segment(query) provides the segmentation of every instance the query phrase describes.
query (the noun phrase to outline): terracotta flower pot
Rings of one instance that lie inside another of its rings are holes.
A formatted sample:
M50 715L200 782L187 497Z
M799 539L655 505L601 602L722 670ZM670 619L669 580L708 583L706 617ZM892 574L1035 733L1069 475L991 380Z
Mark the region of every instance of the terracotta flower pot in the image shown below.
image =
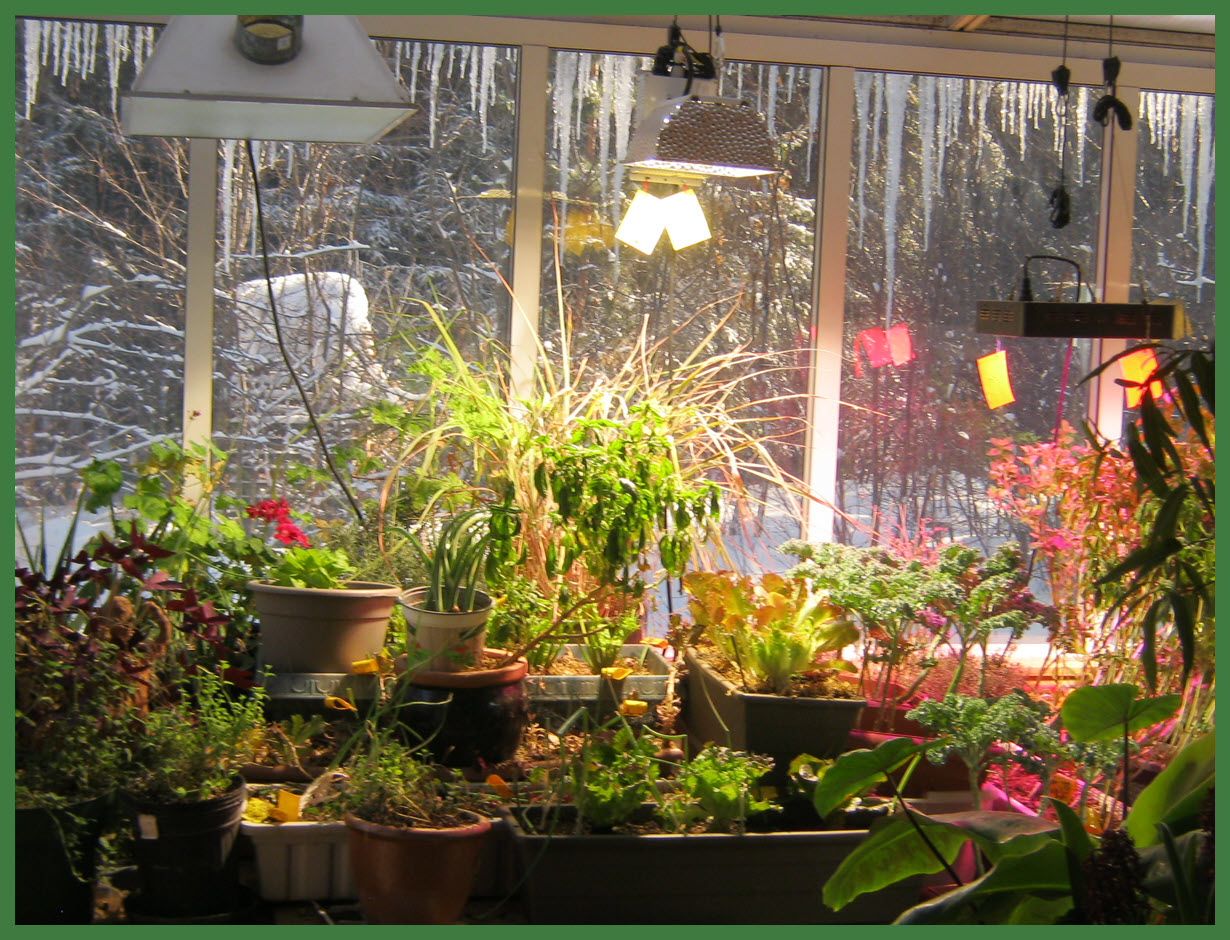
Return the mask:
M376 582L350 581L345 588L334 589L286 587L259 581L248 582L260 623L261 664L277 673L349 673L353 662L367 658L384 647L389 615L402 588L396 585Z
M458 921L473 886L483 846L491 827L490 820L472 813L466 813L474 822L461 827L444 829L401 828L378 825L348 814L344 819L349 831L350 859L364 920L371 924L450 924Z

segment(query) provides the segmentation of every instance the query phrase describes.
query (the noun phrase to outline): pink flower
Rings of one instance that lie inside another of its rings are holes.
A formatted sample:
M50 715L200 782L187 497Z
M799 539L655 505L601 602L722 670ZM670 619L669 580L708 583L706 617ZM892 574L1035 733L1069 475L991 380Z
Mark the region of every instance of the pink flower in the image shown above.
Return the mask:
M288 520L279 521L274 533L274 538L283 544L288 546L297 544L307 548L311 546L305 535L296 524Z
M269 522L288 523L290 518L290 509L285 500L270 500L261 501L246 508L246 512L249 518L259 519Z

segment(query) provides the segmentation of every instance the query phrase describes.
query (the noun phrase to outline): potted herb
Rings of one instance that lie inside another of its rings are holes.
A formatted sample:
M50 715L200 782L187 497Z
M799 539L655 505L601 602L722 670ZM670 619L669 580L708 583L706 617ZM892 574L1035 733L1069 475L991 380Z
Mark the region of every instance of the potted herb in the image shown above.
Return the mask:
M791 761L802 752L829 758L841 752L865 700L855 697L850 685L834 677L855 667L830 655L858 640L858 631L823 592L813 592L803 578L767 573L758 578L728 571L688 573L683 579L693 623L685 640L688 675L685 721L691 735L699 742L712 741L771 755L775 760L775 779L782 779Z
M287 548L263 578L248 582L260 624L260 656L262 667L275 673L348 674L354 662L366 659L384 648L390 614L401 589L395 584L349 580L355 571L343 551L312 546L294 520L285 500L266 500L248 507L248 516L274 526L273 537Z
M480 506L454 514L441 525L430 545L414 542L427 570L427 583L402 594L399 600L406 614L408 650L415 660L425 657L424 666L435 671L461 670L473 665L485 647L486 624L492 608L492 598L482 588L486 579L508 561L519 526L516 511L508 506Z
M671 742L649 732L636 733L625 724L593 736L569 762L569 772L556 790L526 805L512 805L507 816L520 865L526 914L531 923L626 924L631 911L641 911L655 923L709 924L822 923L884 923L917 900L918 880L875 895L838 918L821 903L820 888L828 874L867 837L867 830L826 829L818 816L811 817L808 828L781 828L785 815L757 788L772 759L710 744L690 760L668 761L661 756Z
M371 743L347 763L344 796L352 866L361 909L368 924L449 924L457 921L474 884L483 848L491 827L490 819L471 810L472 800L465 791L443 784L432 765L423 761L415 750L385 735L373 735Z
M202 669L168 684L164 691L171 701L151 709L143 721L143 733L135 757L136 769L120 798L132 827L139 888L128 903L131 910L158 917L203 917L234 911L240 900L235 843L246 799L246 785L239 768L251 761L261 741L265 726L263 690L259 687L243 692L212 671Z
M157 567L173 554L148 540L135 524L94 538L78 551L73 550L80 510L94 511L104 506L120 483L117 466L96 462L82 473L84 484L60 551L51 559L44 541L34 550L26 546L27 566L16 567L14 684L16 711L14 746L16 812L15 837L21 863L16 870L16 918L19 923L88 923L92 916L96 840L112 823L113 795L130 777L156 670L165 665L172 644L215 628L219 619L208 603L204 605Z

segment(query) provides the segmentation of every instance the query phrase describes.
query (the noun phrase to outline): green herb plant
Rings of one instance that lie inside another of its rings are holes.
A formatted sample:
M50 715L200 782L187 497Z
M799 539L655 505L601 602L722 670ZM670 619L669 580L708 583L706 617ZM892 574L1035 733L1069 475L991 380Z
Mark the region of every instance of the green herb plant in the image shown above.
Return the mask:
M693 757L681 763L673 777L674 789L666 793L662 803L661 814L671 822L669 827L676 831L687 831L690 825L704 819L710 832L729 832L743 829L749 815L769 809L772 803L757 796L757 783L773 766L772 759L709 744Z
M805 579L768 572L758 578L729 571L696 571L687 573L682 580L694 626L691 642L706 638L738 670L746 689L764 688L779 694L788 691L793 676L805 670L820 668L853 672L856 667L842 660L816 661L821 654L834 652L857 641L859 632L825 592L811 592Z
M168 691L179 694L176 701L151 709L144 721L144 731L136 762L140 770L128 788L151 800L173 802L205 800L222 794L231 786L241 767L255 758L262 745L266 728L263 688L258 686L244 693L220 675L207 670L198 670L195 674L179 678Z

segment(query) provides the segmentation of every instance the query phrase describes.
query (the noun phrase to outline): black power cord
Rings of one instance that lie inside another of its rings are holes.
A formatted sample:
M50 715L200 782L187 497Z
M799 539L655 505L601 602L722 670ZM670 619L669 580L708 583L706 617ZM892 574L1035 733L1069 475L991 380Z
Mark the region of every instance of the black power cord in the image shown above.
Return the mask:
M289 374L296 388L319 444L328 469L345 496L360 525L364 524L365 520L360 506L334 464L317 418L302 384L296 372L284 341L279 313L275 299L265 231L263 209L257 172L251 140L246 140L245 145L254 191L257 227L272 322L278 347Z

